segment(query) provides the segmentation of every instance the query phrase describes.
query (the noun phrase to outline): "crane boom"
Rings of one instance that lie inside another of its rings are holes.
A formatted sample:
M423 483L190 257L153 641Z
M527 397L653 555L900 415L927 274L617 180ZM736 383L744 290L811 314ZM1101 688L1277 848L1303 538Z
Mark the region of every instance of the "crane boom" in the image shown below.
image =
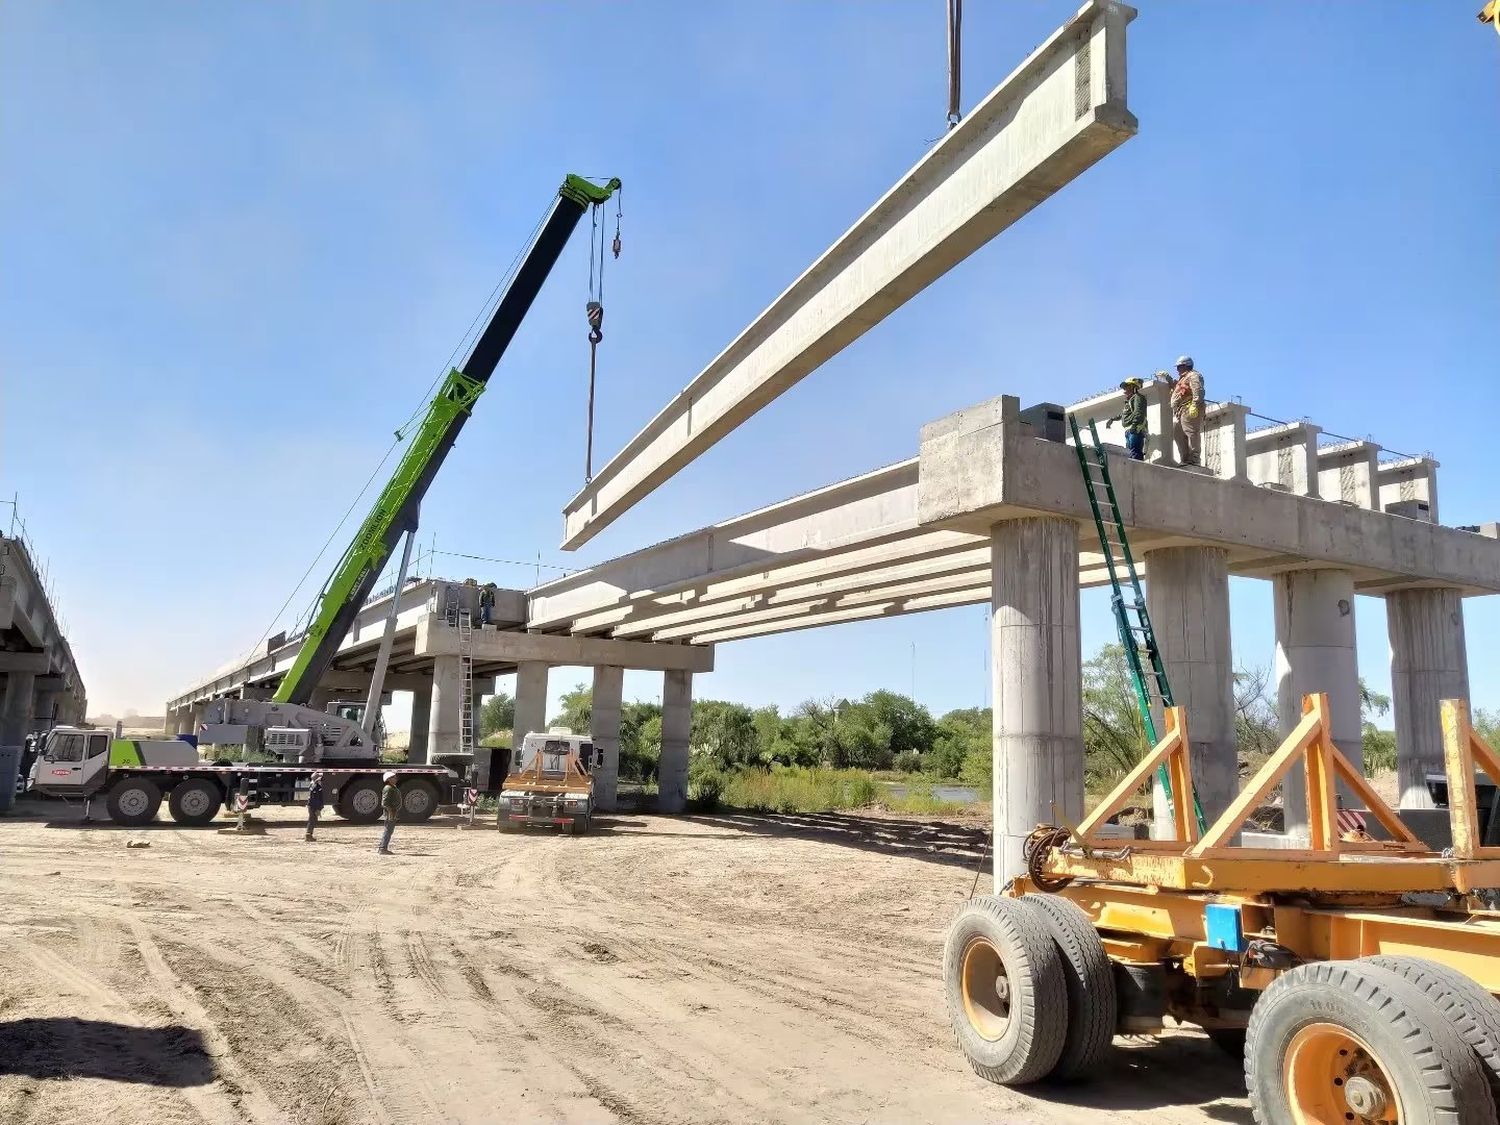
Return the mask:
M617 178L599 186L576 175L567 175L539 231L462 367L447 374L397 467L325 585L297 658L272 697L276 703L306 704L371 591L400 536L414 527L421 502L467 419L585 210L607 201L621 186Z

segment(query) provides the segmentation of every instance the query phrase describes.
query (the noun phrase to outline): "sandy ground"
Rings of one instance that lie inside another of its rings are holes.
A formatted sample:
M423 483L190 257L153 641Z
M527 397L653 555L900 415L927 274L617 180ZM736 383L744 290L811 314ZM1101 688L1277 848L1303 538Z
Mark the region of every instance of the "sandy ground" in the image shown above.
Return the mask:
M684 819L629 815L603 820L588 839L459 830L451 819L398 830L393 858L372 854L378 829L330 822L315 845L303 842L294 810L270 810L266 837L236 837L164 824L144 831L80 825L61 805L24 803L0 828L0 1122L281 1123L344 1125L467 1122L972 1122L1123 1123L1250 1122L1237 1066L1190 1032L1154 1044L1121 1042L1113 1066L1090 1085L1008 1091L975 1078L952 1042L942 1001L939 958L946 919L969 890L981 832L895 818L710 816Z

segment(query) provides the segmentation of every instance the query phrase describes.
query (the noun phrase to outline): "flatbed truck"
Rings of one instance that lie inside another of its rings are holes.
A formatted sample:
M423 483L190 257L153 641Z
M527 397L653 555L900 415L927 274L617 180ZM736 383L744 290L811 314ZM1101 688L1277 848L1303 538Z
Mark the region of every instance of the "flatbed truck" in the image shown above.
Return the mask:
M65 726L50 731L31 770L31 789L44 795L104 800L111 821L124 826L142 826L155 820L164 801L174 822L196 827L212 822L222 810L236 811L236 796L244 795L246 807L301 804L314 773L321 773L335 815L355 823L373 823L381 817L381 791L384 773L395 772L403 803L398 817L405 822L427 821L440 805L461 803L463 783L455 772L441 765L388 765L377 761L324 760L312 765L201 760L194 744L186 739L141 740L116 738L107 731Z

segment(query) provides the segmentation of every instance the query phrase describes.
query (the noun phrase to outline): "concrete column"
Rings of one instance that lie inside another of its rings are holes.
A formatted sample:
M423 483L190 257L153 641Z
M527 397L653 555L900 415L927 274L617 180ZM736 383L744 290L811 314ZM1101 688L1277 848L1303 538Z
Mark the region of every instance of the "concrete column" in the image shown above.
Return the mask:
M461 736L462 682L461 658L455 654L434 656L434 676L429 727L428 760L436 760L437 755L459 753Z
M1413 457L1377 466L1378 499L1381 510L1434 523L1438 522L1436 471L1440 464L1428 457Z
M1227 554L1223 549L1191 547L1152 550L1145 553L1148 610L1176 704L1187 708L1194 783L1205 817L1210 823L1222 813L1238 791L1237 755L1231 646ZM1155 825L1160 837L1173 834L1164 791L1154 782ZM1165 729L1158 719L1158 735Z
M1308 423L1296 422L1268 427L1246 435L1248 479L1253 483L1272 486L1298 495L1317 496L1319 484L1317 453L1319 427Z
M1054 822L1053 803L1062 816L1075 823L1082 816L1084 793L1078 567L1078 525L1072 521L1050 517L1029 517L1000 522L991 529L992 611L994 879L997 890L1023 869L1021 850L1024 839L1038 824Z
M60 704L60 692L56 689L37 689L32 711L33 721L33 729L48 729L55 724Z
M1366 441L1350 441L1320 449L1317 455L1319 480L1318 494L1322 499L1365 508L1378 508L1378 493L1377 482L1379 446Z
M1202 463L1211 473L1222 478L1243 480L1248 479L1246 425L1249 408L1242 404L1233 402L1219 402L1205 408L1202 429Z
M6 676L3 698L0 702L0 746L21 746L31 729L32 712L34 697L35 674L30 672L9 671Z
M1329 695L1333 741L1349 761L1362 771L1362 730L1352 573L1340 570L1290 571L1273 577L1276 644L1275 668L1279 725L1282 738L1288 736L1301 719L1302 697L1323 691ZM1286 832L1307 840L1305 770L1295 768L1282 783Z
M1468 699L1467 657L1461 596L1455 589L1408 589L1386 594L1391 663L1392 697L1401 808L1429 808L1433 806L1426 786L1426 774L1444 772L1440 704L1443 698Z
M515 711L513 722L513 750L519 748L520 742L528 733L542 733L547 729L546 716L549 668L546 664L538 662L525 662L518 665L516 679Z
M433 688L429 685L412 692L408 758L409 764L425 764L428 760Z
M662 738L658 780L658 811L666 813L681 812L686 808L691 726L692 673L685 671L668 671L663 674L662 717Z
M593 770L595 803L600 811L614 811L617 806L620 728L623 690L623 667L596 666L594 670L591 713L592 741L596 751L602 751L603 759Z

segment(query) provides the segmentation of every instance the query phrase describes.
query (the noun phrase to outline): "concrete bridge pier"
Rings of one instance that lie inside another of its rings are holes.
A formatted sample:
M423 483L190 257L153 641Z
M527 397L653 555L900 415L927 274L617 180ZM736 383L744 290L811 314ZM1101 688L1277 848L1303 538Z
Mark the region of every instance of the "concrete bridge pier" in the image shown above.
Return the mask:
M1392 700L1397 749L1397 768L1401 808L1433 808L1426 784L1426 774L1444 772L1440 701L1445 698L1469 699L1465 634L1460 590L1448 588L1416 588L1389 592L1386 596L1391 663Z
M1000 522L991 527L992 620L994 877L997 890L1023 869L1022 843L1038 824L1054 822L1053 806L1074 824L1082 817L1084 797L1078 559L1078 524L1069 518L1027 517Z
M1348 570L1324 569L1285 572L1272 577L1275 620L1277 699L1280 734L1284 740L1301 720L1302 699L1308 694L1323 692L1329 697L1333 743L1354 766L1363 771L1361 706L1357 657L1354 577ZM1304 769L1293 769L1283 782L1284 825L1286 832L1305 842L1307 838L1306 777Z
M594 748L602 753L602 761L593 769L595 805L599 811L611 812L617 808L621 714L623 698L623 666L594 666L591 714L591 735Z
M1238 791L1237 749L1231 644L1227 552L1216 547L1172 547L1146 552L1148 610L1176 704L1187 709L1195 790L1207 820L1211 822L1225 810ZM1168 803L1159 781L1153 781L1154 835L1169 839L1174 833ZM1158 708L1156 715L1158 734L1165 734L1164 720Z
M412 691L410 727L407 759L409 764L425 764L428 760L429 752L433 689L431 685L424 685Z
M663 672L662 717L662 738L658 777L658 812L677 813L686 809L690 750L692 687L692 673L688 671L669 671Z
M545 662L527 661L517 665L515 705L513 724L513 749L518 749L521 741L528 733L544 732L547 728L546 714L548 690L549 667Z
M463 692L461 658L456 655L439 655L434 657L434 674L431 695L428 743L428 756L458 752L461 738L461 715Z
M0 703L0 746L21 746L31 729L35 691L36 673L13 669L6 672L4 693Z

